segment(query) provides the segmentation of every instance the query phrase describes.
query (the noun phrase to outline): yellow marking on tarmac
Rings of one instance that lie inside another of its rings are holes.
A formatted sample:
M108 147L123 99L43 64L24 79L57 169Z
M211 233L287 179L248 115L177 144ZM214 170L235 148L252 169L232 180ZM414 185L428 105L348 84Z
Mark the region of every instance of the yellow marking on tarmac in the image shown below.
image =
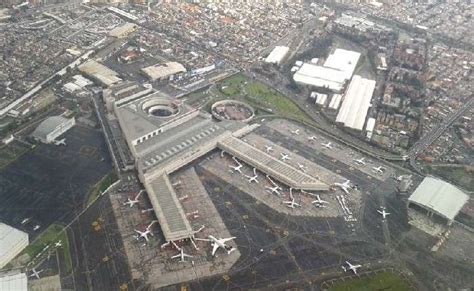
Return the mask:
M102 262L106 262L109 261L109 257L107 256L105 256L102 258Z
M97 232L101 230L101 226L99 225L98 225L94 227L94 230Z
M120 285L119 289L124 291L128 290L128 284L126 283L122 283L124 284Z
M226 274L221 277L226 281L226 282L230 280L230 277Z
M229 206L233 204L232 203L231 201L225 201L225 204Z
M214 187L214 191L217 192L217 191L221 191L221 187Z
M182 284L184 285L181 285L180 290L183 291L187 291L188 290L188 286L186 284Z
M244 215L241 217L245 220L249 218L249 216L248 215Z

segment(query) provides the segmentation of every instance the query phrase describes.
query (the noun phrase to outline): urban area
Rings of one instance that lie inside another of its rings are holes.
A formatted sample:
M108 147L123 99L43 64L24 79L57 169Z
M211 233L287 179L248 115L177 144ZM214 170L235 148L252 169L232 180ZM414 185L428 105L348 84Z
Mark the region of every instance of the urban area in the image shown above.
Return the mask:
M2 0L0 10L0 290L330 290L472 290L474 286L474 57L474 6L471 1L453 0L182 0Z

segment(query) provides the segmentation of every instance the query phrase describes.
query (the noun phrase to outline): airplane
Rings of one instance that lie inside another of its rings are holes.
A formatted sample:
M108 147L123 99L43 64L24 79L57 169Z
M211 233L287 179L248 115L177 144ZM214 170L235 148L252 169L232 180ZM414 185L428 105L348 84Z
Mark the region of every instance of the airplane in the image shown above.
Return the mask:
M217 249L221 248L226 250L228 255L236 249L227 245L226 242L230 241L236 238L237 237L223 238L215 238L214 236L210 235L209 235L207 239L194 238L196 239L194 240L209 241L210 241L213 248L211 253L213 257L214 256Z
M291 160L291 159L288 154L281 153L281 157L282 161Z
M143 231L135 230L139 235L137 238L137 240L143 237L148 243L149 240L148 235L154 236L153 235L153 233L151 231L151 226L156 222L158 221L154 220L147 226L146 230L142 232Z
M333 149L332 143L330 142L328 142L327 144L321 143L321 145L324 145L322 146L328 149Z
M355 162L360 165L366 165L365 159L364 157L359 159L354 159Z
M363 266L359 265L353 265L347 261L344 262L349 266L345 267L344 264L342 267L345 273L346 272L349 270L352 270L354 274L357 274L357 269Z
M187 257L188 258L193 258L193 256L186 254L184 252L183 248L181 248L180 252L181 253L171 257L172 259L179 258L179 262L186 262L185 258Z
M36 277L37 279L41 279L40 278L39 274L45 270L41 270L37 271L36 270L35 268L32 268L31 272L33 273L28 276L31 277Z
M62 241L60 240L55 243L55 247L57 248L62 246Z
M385 217L391 214L387 212L385 212L385 208L383 207L382 207L382 210L377 210L378 213L382 215L384 220L387 218Z
M250 183L254 182L259 183L258 179L257 181L258 176L256 172L256 168L253 169L254 176L247 176L247 175L244 177L248 178L248 182Z
M295 202L294 196L293 198L292 196L291 200L285 201L283 201L284 205L285 203L287 207L290 208L294 209L295 207L296 206L301 207L301 205Z
M276 194L279 196L281 196L281 193L278 191L282 189L278 186L276 185L273 187L266 186L265 188L269 190L271 193L275 193Z
M56 146L62 145L66 146L66 139L64 138L60 140L53 140L54 145L58 145Z
M334 183L334 185L340 188L347 194L349 194L349 189L351 188L350 181L351 180L347 180L343 183Z
M305 165L298 163L298 167L302 172L306 172L306 168L307 168Z
M21 221L21 225L23 225L27 223L32 219L30 218L25 218Z
M316 200L315 200L310 203L315 204L319 207L324 207L324 204L329 204L329 202L322 200L319 195L316 195Z
M266 153L269 153L273 151L274 150L272 146L265 146L265 149Z
M33 228L34 231L38 230L41 226L39 225L35 225Z
M237 166L229 166L232 170L233 171L240 172L238 173L242 174L241 167L242 169L243 165L239 163Z
M133 199L127 198L127 201L122 204L125 205L129 205L130 209L131 208L140 201L138 200L139 196L143 193L141 192L144 192L144 190L140 190L138 193Z
M316 141L317 139L317 137L315 136L312 136L308 137L308 140L311 141Z
M373 172L382 174L384 172L384 168L381 166L377 167L373 167L372 170Z
M299 131L301 130L297 129L296 130L292 130L294 131L290 130L291 133L295 135L299 135Z

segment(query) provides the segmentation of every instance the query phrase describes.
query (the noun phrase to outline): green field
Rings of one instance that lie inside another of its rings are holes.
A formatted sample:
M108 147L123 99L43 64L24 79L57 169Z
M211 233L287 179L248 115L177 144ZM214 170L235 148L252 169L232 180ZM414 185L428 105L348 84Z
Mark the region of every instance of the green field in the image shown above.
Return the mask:
M30 258L34 258L48 245L52 244L54 248L54 243L60 240L62 241L62 246L60 250L62 250L66 268L68 274L72 269L72 263L70 254L69 249L69 243L67 238L67 234L62 225L56 224L52 224L45 230L31 243L26 247L20 255L27 254Z
M429 165L425 167L428 171L428 172L436 176L438 176L452 183L470 191L474 191L474 176L471 170L471 173L465 168L461 166L459 167L443 166Z
M258 109L278 116L290 118L305 122L312 123L311 119L290 99L267 85L249 78L241 74L236 74L222 81L218 84L219 90L215 93L216 97L211 102L223 99L235 99L247 102L258 110Z
M27 152L32 148L28 146L17 141L15 141L11 142L11 143L0 148L0 169L4 168L5 167L9 164L14 161L19 157Z
M380 290L401 291L405 291L414 290L407 282L397 275L393 273L389 272L384 272L376 274L348 280L339 282L332 285L329 289L329 291L373 291Z
M89 194L87 205L89 205L94 202L101 193L101 192L105 191L108 187L118 180L118 178L116 174L112 170L112 172L103 177L92 189Z

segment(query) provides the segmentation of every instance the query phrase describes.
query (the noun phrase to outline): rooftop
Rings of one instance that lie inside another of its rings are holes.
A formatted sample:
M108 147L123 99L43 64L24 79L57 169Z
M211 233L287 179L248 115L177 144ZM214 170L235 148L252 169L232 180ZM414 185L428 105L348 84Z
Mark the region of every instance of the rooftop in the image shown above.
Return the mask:
M6 274L0 274L0 290L5 291L27 291L27 275L24 273L8 273Z
M56 128L65 123L69 121L70 120L66 118L61 116L51 116L42 121L37 127L32 134L33 137L43 140L47 140L47 135L54 131Z
M185 72L187 71L185 67L181 64L177 62L168 62L166 63L153 65L148 67L142 68L142 71L152 80L156 80L165 78L178 73Z
M4 267L5 265L19 253L28 245L28 234L24 232L3 223L0 223L0 268Z

